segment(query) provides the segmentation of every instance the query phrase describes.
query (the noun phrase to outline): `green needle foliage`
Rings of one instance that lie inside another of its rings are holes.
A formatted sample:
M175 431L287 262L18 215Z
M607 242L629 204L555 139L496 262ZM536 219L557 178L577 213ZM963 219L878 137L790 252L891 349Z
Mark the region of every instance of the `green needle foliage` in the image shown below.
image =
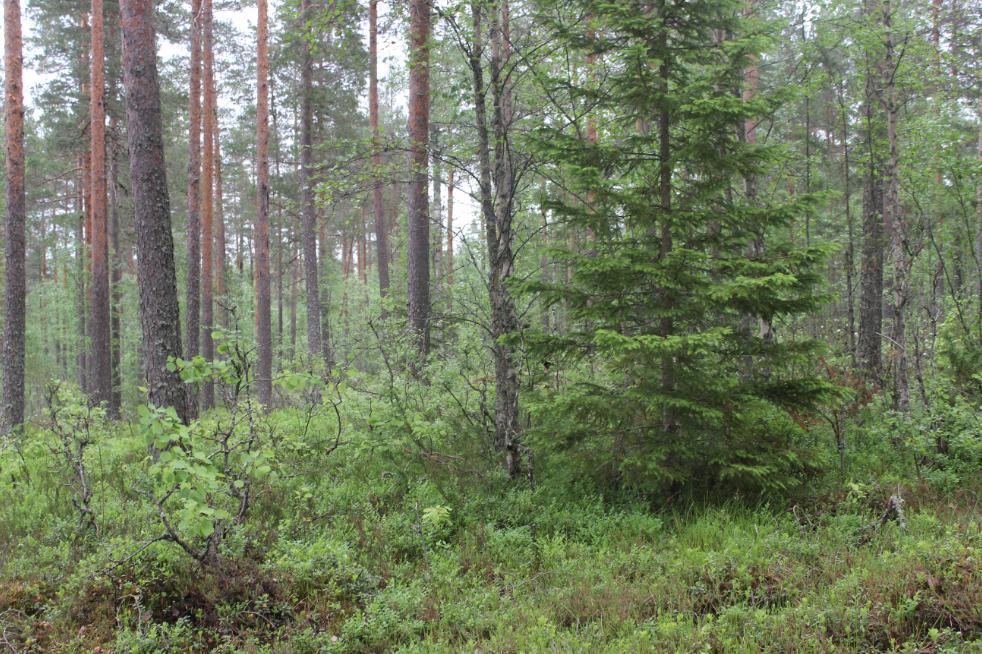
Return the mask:
M549 124L537 133L536 146L543 159L555 163L549 174L563 190L545 201L555 223L589 237L558 253L570 269L569 279L550 284L537 281L525 286L566 307L572 324L568 332L524 334L533 349L548 360L559 358L578 373L562 385L546 387L533 409L539 439L579 450L588 466L603 477L653 492L696 482L712 486L722 481L755 487L783 487L812 463L801 450L800 434L786 411L808 407L831 391L801 363L816 352L810 339L770 338L762 327L780 330L785 320L815 309L824 299L819 286L827 249L797 247L787 239L787 228L811 208L813 197L784 198L768 190L753 198L755 180L782 164L779 150L748 141L745 126L774 110L774 97L741 98L745 72L760 44L752 23L740 18L739 3L711 1L683 3L583 3L582 18L557 26L572 52L588 58L589 74L601 83L566 89L598 126L597 139L583 138L582 121Z

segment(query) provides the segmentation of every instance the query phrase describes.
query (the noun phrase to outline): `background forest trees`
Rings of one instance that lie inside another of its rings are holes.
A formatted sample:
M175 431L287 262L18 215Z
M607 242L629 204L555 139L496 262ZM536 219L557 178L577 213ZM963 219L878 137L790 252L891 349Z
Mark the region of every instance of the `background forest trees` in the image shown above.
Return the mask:
M855 373L872 389L885 389L901 412L931 405L932 380L941 366L970 386L980 338L978 11L966 4L843 2L808 6L714 2L679 9L659 4L610 8L574 3L473 3L467 6L387 6L381 25L387 52L406 52L407 64L378 77L378 5L353 2L282 2L272 5L268 74L262 28L252 44L238 15L243 5L164 2L153 11L164 56L160 87L168 194L173 204L185 357L214 360L213 332L233 327L256 345L258 394L269 407L283 404L269 386L277 375L324 360L323 373L377 370L398 347L403 321L417 334L419 354L453 359L459 339L478 338L488 351L495 437L517 475L521 430L555 436L561 425L522 418L520 388L525 385L550 417L581 430L626 434L656 424L668 440L698 413L705 429L721 428L706 412L733 415L706 395L712 352L733 364L734 384L795 411L830 398L828 382ZM46 379L71 379L114 413L139 401L149 358L134 320L137 272L134 180L128 176L118 4L34 0L25 6L30 20L29 68L37 68L27 123L28 168L36 172L26 203L26 414L37 413ZM10 387L17 387L17 212L8 231ZM189 406L213 407L215 384L203 379ZM724 383L716 392L738 406L753 402ZM599 429L601 405L618 413L615 424ZM19 422L18 392L12 391L10 421ZM543 382L550 376L561 359L561 385ZM807 352L811 341L825 343L820 359ZM650 405L619 406L637 393ZM599 370L593 356L613 365Z
M5 0L3 427L0 436L0 640L13 651L802 651L952 651L981 638L977 502L982 457L982 6L962 0L823 0L807 3L754 0L403 0Z

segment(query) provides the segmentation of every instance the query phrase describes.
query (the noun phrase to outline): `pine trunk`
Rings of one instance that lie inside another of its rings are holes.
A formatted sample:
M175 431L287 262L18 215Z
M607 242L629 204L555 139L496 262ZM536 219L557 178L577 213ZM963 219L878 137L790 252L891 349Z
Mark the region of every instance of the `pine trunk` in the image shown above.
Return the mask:
M4 0L4 52L6 213L5 228L5 309L3 351L3 408L0 432L7 433L23 424L25 411L25 383L26 275L25 246L26 202L25 181L23 67L20 0Z
M187 200L187 264L185 356L191 359L199 354L200 333L201 217L200 209L201 169L201 0L191 0L191 46L189 104L189 154ZM189 389L189 411L193 418L197 415L197 395Z
M168 359L181 356L180 322L174 253L165 165L160 96L157 68L152 0L121 0L124 87L126 95L131 176L137 238L140 308L143 337L143 354L147 375L149 401L154 405L174 408L183 421L188 422L187 395L177 372L168 370Z
M78 165L79 172L75 180L75 207L77 214L77 219L75 233L76 283L75 311L77 322L77 330L78 346L76 355L77 363L77 383L80 390L84 391L87 379L86 352L86 308L85 229L84 182L82 173L81 156L79 154Z
M259 401L268 411L272 401L272 358L270 257L269 242L269 204L270 198L269 175L269 80L267 0L258 0L257 48L257 214L255 234L256 296L256 329L258 352L257 380Z
M430 344L430 327L429 212L427 175L429 162L428 151L430 101L429 80L430 8L428 0L410 0L410 36L409 103L408 133L410 144L410 183L408 205L408 310L409 326L413 333L418 353L424 356L428 353Z
M105 120L104 33L103 0L91 0L91 77L90 100L91 170L92 241L91 248L91 317L90 321L91 343L91 380L90 395L93 403L111 403L112 393L110 332L110 300L109 296L108 235Z
M123 263L120 242L120 223L118 166L116 138L119 134L114 116L110 121L112 136L108 161L109 173L108 191L110 202L109 240L112 249L111 262L110 318L111 328L111 375L112 389L110 405L110 413L115 419L121 415L122 395L121 359L122 347L121 317L123 292L122 285L122 269Z

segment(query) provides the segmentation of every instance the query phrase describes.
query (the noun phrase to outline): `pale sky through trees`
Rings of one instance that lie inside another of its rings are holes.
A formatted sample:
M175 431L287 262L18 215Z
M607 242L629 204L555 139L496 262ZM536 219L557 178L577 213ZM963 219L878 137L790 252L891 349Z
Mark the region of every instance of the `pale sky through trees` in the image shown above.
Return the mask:
M384 91L390 84L390 76L394 68L398 69L398 78L405 78L406 46L404 34L390 25L388 12L391 2L379 2L379 76L383 102L386 95ZM24 63L25 103L29 111L33 111L35 92L43 86L52 74L38 69L38 51L35 38L35 26L25 2L23 18L25 57ZM468 234L476 228L477 205L473 201L470 180L464 175L456 175L456 183L460 192L455 194L455 232L463 232L463 237L469 241L474 238ZM237 42L250 44L255 38L255 7L251 6L241 10L215 10L215 22L229 24L235 28ZM166 70L169 63L181 59L188 60L190 44L186 42L176 43L158 35L157 41L158 55L164 65L161 70ZM220 118L224 118L224 122L237 119L235 112L243 110L225 94L219 93ZM405 111L406 101L406 90L401 86L393 98L400 110ZM275 18L283 0L270 0L270 16ZM367 88L360 100L363 111L367 117ZM367 45L367 15L361 30ZM445 185L442 192L445 216L446 189ZM221 71L217 71L217 81L221 84Z

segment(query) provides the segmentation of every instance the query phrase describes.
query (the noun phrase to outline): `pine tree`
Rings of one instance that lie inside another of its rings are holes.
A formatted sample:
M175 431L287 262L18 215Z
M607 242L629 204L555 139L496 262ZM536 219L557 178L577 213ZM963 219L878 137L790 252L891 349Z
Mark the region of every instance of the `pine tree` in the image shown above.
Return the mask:
M271 293L269 235L270 230L269 215L270 190L269 181L269 68L268 45L268 8L266 0L258 0L257 47L257 106L256 123L257 145L257 213L255 234L256 280L256 332L258 352L257 378L259 402L268 409L272 400L272 340L271 317Z
M423 355L428 353L430 345L430 305L429 234L428 167L429 163L428 148L430 103L429 74L430 63L429 50L431 24L429 3L425 0L411 0L409 35L410 48L409 77L409 118L408 122L410 182L408 197L408 309L409 323L415 339L417 350Z
M91 204L91 318L89 322L91 339L90 373L91 377L90 395L95 403L111 403L112 390L110 331L109 248L107 198L105 108L105 83L104 16L102 0L91 0L91 34L90 136L91 168L89 196Z
M2 418L0 432L6 432L21 425L24 420L24 392L26 302L25 239L26 206L24 136L23 64L20 0L4 0L4 82L6 205L5 240L5 318L4 322Z
M199 354L200 333L201 269L201 80L201 0L192 0L190 32L189 119L189 141L186 236L187 240L187 270L185 330L185 355L189 360ZM189 409L194 416L197 412L197 397L192 395L189 399Z
M164 154L159 81L158 77L152 0L121 0L124 86L127 100L127 120L131 178L137 237L140 307L149 400L152 405L174 408L180 418L186 422L189 418L188 398L178 373L169 366L170 359L181 356L180 323L174 250Z

